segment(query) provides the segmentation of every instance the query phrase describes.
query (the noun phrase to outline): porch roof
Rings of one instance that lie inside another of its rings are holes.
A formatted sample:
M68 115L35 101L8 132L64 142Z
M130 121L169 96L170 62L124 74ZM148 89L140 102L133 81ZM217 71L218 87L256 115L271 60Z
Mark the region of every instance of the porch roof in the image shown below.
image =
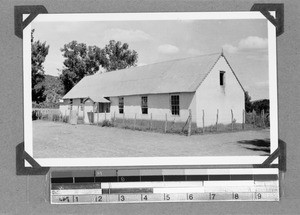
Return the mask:
M104 98L105 97L99 96L90 96L89 98L95 102L104 103L110 103L110 101L109 100Z

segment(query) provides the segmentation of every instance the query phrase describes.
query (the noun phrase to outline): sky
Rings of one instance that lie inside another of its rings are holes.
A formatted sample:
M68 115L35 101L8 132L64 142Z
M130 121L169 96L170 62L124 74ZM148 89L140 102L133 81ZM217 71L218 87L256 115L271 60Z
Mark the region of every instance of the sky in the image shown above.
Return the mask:
M80 43L85 43L88 45L95 45L102 48L112 39L129 44L129 48L138 52L138 60L137 65L139 66L176 59L214 53L219 53L223 50L224 54L240 81L245 90L248 91L253 100L269 98L268 57L268 37L267 20L264 19L248 20L176 20L154 21L123 21L71 22L32 22L31 28L35 29L34 36L34 40L40 40L50 46L48 54L44 63L45 74L57 76L61 73L64 59L60 50L64 45L74 40Z

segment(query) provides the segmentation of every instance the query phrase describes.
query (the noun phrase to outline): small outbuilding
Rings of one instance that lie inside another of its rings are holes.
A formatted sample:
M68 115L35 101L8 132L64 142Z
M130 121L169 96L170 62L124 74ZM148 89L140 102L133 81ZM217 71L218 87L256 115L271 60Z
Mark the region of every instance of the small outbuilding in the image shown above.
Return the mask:
M244 90L234 71L223 54L218 53L169 61L103 73L85 77L64 96L60 108L62 115L69 115L71 111L76 111L78 116L83 118L84 123L91 123L99 121L108 120L114 117L120 118L124 117L133 119L138 116L141 118L149 118L150 114L153 120L165 120L166 117L170 120L185 122L189 115L189 110L191 110L192 116L192 122L196 122L198 127L202 127L204 118L205 127L216 123L216 116L218 112L218 123L228 124L232 122L233 117L235 122L242 123L245 106Z

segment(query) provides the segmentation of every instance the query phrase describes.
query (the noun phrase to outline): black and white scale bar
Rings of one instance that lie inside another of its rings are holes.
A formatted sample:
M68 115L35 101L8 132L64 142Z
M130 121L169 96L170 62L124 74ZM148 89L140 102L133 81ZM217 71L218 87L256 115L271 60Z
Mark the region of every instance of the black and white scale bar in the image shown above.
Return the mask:
M52 172L51 177L51 203L56 204L86 204L130 202L162 202L197 201L279 201L279 192L278 169L272 169L250 169L210 170L197 169L175 170L158 170L151 172L151 170L142 170L102 171L98 170L81 172L83 171Z
M197 181L201 180L204 181L237 180L276 180L278 179L278 175L274 174L272 175L180 175L182 176L176 175L154 176L136 176L132 177L128 176L116 177L97 177L93 178L89 177L85 178L83 177L77 178L79 177L61 178L51 178L51 182L52 184L57 183L72 183L95 182L139 182L143 181L147 182L152 181Z
M187 202L196 201L200 202L217 201L279 201L279 193L266 193L254 192L256 193L248 192L221 192L201 193L197 193L194 192L190 193L154 193L132 194L112 194L90 195L51 195L51 204L86 204L109 203L120 203L131 202L135 203L158 202Z

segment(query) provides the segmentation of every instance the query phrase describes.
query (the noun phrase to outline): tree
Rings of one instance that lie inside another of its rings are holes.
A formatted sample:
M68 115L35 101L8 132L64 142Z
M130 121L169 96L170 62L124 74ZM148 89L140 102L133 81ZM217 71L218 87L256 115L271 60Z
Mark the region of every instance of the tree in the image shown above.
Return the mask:
M31 32L31 58L32 78L32 101L38 103L43 102L46 98L45 94L44 96L45 87L39 83L43 82L44 78L44 69L43 64L48 53L49 49L49 44L47 47L46 42L34 41L34 35L33 37L34 30L34 28Z
M253 101L252 103L252 107L257 113L261 113L263 109L265 113L269 113L269 99L263 99L261 100Z
M65 94L71 89L85 76L95 74L99 70L100 66L104 68L106 72L121 69L127 68L132 66L136 66L138 56L137 52L133 50L129 50L129 46L127 43L121 44L123 43L112 40L102 49L96 46L87 46L83 43L77 43L77 41L73 41L65 45L61 50L63 52L63 56L66 58L64 62L63 61L64 67L60 76L65 89Z
M251 98L248 92L249 91L245 91L245 111L248 112L252 111L253 108L252 107Z
M136 51L134 50L129 50L129 45L126 43L122 44L120 41L116 42L115 40L110 40L108 45L105 46L104 51L106 59L103 61L103 65L102 65L106 70L107 71L113 71L115 70L128 68L132 66L136 66L138 55Z
M64 45L64 47L60 50L63 52L63 56L66 58L63 63L64 67L60 76L64 86L65 92L66 93L77 83L86 75L91 75L95 73L99 70L99 60L96 59L101 57L100 48L95 46L91 46L87 47L85 43L77 43L77 41L73 41Z

